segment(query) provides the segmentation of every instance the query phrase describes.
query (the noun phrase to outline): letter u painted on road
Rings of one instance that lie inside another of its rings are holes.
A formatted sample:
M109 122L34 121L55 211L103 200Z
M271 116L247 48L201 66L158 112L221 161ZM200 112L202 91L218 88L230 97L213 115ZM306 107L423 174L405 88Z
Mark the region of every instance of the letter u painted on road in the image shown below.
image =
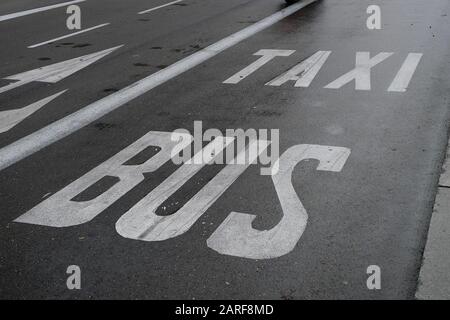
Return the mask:
M144 180L144 174L154 172L173 157L173 149L180 143L172 138L172 133L152 131L105 162L39 204L15 220L16 222L56 227L65 227L74 226L89 222ZM283 212L283 217L276 227L269 230L260 231L253 229L251 225L255 215L232 212L206 242L208 247L222 254L252 259L265 259L274 258L287 254L295 248L306 226L308 215L299 198L291 182L291 176L296 165L306 159L320 160L317 170L337 172L341 171L351 151L346 148L315 145L297 145L288 149L272 166L272 178ZM253 155L245 164L229 163L211 180L176 212L167 216L156 215L156 210L173 194L203 168L205 164L214 162L215 157L221 156L217 151L232 146L235 137L217 137L189 160L183 164L164 181L130 209L116 222L116 231L125 238L144 241L161 241L176 237L188 231L207 210L239 177L272 142L264 140L251 140L247 146L238 151L236 158L258 144L258 153ZM86 199L80 196L104 179L109 177L115 178L115 183L100 194ZM194 138L189 134L178 134L187 148ZM158 148L156 154L145 160L143 155L149 147ZM195 157L204 157L209 155L205 161L195 161Z

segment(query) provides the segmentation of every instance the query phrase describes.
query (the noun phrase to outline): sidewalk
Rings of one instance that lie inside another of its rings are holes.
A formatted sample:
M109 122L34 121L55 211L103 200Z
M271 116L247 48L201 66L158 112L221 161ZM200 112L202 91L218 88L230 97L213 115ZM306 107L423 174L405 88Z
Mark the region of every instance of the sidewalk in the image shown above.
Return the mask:
M435 202L429 229L427 241L423 257L423 261L420 273L418 288L416 294L416 299L433 299L435 300L450 299L450 150L447 148L447 155L439 182L438 191Z

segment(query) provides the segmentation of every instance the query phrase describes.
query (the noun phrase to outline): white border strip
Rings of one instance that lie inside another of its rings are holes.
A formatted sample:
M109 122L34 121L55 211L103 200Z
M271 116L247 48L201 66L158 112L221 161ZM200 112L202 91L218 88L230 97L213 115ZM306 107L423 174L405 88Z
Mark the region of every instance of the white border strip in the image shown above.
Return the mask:
M73 113L27 136L22 138L11 144L0 149L0 170L4 169L51 144L58 141L95 121L134 99L146 93L152 89L189 70L215 56L225 50L269 27L286 17L293 14L303 8L318 0L306 0L291 5L254 24L239 31L165 68L114 93L88 105Z
M0 16L0 22L3 21L9 20L24 16L29 15L40 12L46 11L57 8L67 6L73 4L83 2L87 0L73 0L75 1L71 1L57 4L38 8L28 10L10 14Z
M140 12L137 14L143 14L147 13L163 8L174 4L182 1L184 0L175 0L177 1L173 1L156 7L146 10Z
M43 42L29 46L27 47L30 48L34 48L58 41L64 39L80 34L90 31L109 25L111 23L105 23L103 24L102 24L89 28L76 32L69 34L56 38Z

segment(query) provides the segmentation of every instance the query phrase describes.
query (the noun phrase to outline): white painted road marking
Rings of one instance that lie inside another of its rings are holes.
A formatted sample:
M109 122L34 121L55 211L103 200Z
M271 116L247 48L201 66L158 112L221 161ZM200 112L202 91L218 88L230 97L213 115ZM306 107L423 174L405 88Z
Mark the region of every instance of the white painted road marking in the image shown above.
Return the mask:
M355 80L355 90L371 90L371 68L382 62L393 54L392 52L383 52L378 54L374 57L370 58L370 52L356 52L356 64L355 68L351 71L347 73L325 86L325 88L338 89L342 87L351 81Z
M0 88L0 94L35 81L40 82L55 83L90 65L95 62L121 47L120 45L116 47L112 48L61 62L50 65L3 78L9 80L16 80L18 81Z
M433 209L431 214L431 218L427 236L425 249L423 255L416 295L416 299L433 300L450 300L450 252L449 248L450 240L450 140L447 147L447 155L441 171L436 197Z
M306 0L289 6L274 14L205 48L173 64L168 67L145 78L121 90L95 102L62 119L59 120L1 149L0 150L0 170L9 166L76 131L156 87L204 62L229 48L263 30L271 26L286 17L291 15L317 0Z
M406 59L397 74L390 86L388 90L390 92L404 92L406 91L418 65L423 55L424 54L418 53L409 53Z
M349 148L315 145L296 145L286 150L273 166L278 169L277 173L273 174L272 178L283 212L283 217L277 225L269 230L257 230L252 227L252 223L256 216L254 215L235 212L231 212L223 222L207 240L208 247L222 254L253 259L269 259L279 257L288 253L293 250L302 235L307 223L308 215L299 198L291 182L292 174L297 164L306 159L315 159L320 161L317 170L339 172L341 171L351 152Z
M371 68L372 68L386 59L394 53L388 52L383 52L370 59L370 52L356 52L356 67L350 71L324 87L330 89L338 89L355 80L355 90L371 90ZM268 86L280 86L290 81L295 81L294 87L309 87L329 57L332 51L319 51L305 60L304 60L286 72L265 84ZM277 56L290 56L295 50L262 49L253 54L263 56L224 81L225 84L236 84L250 75ZM423 55L422 53L409 53L387 91L390 92L406 92L410 82Z
M0 112L0 133L3 133L11 129L26 118L62 94L68 90L65 90L36 102L28 106L18 109L3 111Z
M144 180L144 174L154 172L171 159L173 148L178 144L178 140L173 140L171 132L150 132L140 139L16 219L15 222L57 227L69 227L89 222ZM257 148L258 153L250 152L249 159L243 164L228 164L198 192L173 214L167 215L157 215L156 210L183 186L207 164L222 156L222 152L234 141L235 137L218 136L197 153L119 218L116 224L116 231L125 238L147 241L161 241L180 236L191 228L195 223L256 159L270 145L270 141L254 139L240 149L236 159ZM272 178L283 212L283 219L271 230L261 231L252 228L252 222L256 216L235 212L231 213L206 242L209 247L222 254L254 259L267 259L279 257L288 253L294 249L306 226L308 215L296 193L291 181L293 171L298 163L307 159L320 160L316 170L340 172L345 164L351 152L349 148L314 145L297 145L288 149L272 166ZM75 199L105 177L115 177L116 181L100 194L92 194L89 199L77 200ZM161 148L156 154L142 163L134 164L129 161L151 146ZM190 134L178 133L178 137L190 142L194 140Z
M105 23L103 24L102 24L89 28L76 32L62 36L46 41L36 44L28 46L28 48L34 48L58 41L64 39L90 31L109 25L111 23Z
M233 84L238 83L245 78L251 74L276 57L279 56L285 57L290 55L296 51L294 50L278 50L266 49L262 49L252 55L263 56L252 63L226 80L222 83Z
M28 10L10 14L0 16L0 22L3 21L9 20L24 16L29 15L40 12L51 10L56 8L68 6L69 5L78 3L86 1L87 0L73 0L75 1L71 1L57 4L38 8Z
M271 81L265 84L271 86L280 86L285 83L289 81L295 81L295 87L309 87L309 86L328 58L332 51L318 51L313 55L292 68L283 74Z
M175 0L177 1L173 1L156 7L139 12L138 14L143 14L147 13L163 8L180 2L184 0Z
M447 187L439 187L437 193L427 236L425 249L423 255L423 260L421 266L416 297L417 299L430 300L450 300L450 252L449 248L450 240L450 189Z
M205 163L199 164L194 160L190 162L194 164L185 164L126 213L117 221L116 226L117 232L124 237L137 240L152 241L161 241L176 237L188 231L192 226L208 209L233 183L257 157L258 153L251 153L249 161L245 164L229 164L211 180L194 196L181 208L173 214L166 216L155 215L157 208L162 204L203 167ZM252 140L248 147L240 151L240 156L259 143L259 153L265 150L269 144L267 141ZM225 137L218 137L205 148L216 150L214 146L210 146L218 139L228 139L224 142L219 140L219 146L224 147L232 142L235 138ZM193 156L202 156L202 151ZM216 152L214 156L220 156ZM207 150L205 154L209 154Z
M176 145L177 141L172 141L170 132L153 132L147 134L114 156L39 204L15 220L16 222L56 227L68 227L82 224L90 221L133 188L144 180L144 173L154 172L165 163L171 159L171 151ZM101 194L92 199L84 201L73 201L74 198L106 176L118 177L119 181ZM126 165L126 162L150 146L154 146L162 148L157 154L143 163L134 165ZM187 139L192 138L188 135Z

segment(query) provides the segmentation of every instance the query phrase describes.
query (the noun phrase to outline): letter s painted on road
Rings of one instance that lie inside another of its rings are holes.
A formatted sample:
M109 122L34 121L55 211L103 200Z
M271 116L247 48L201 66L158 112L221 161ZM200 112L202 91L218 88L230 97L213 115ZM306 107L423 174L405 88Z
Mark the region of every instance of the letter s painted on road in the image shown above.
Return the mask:
M211 236L207 241L208 247L222 254L255 259L267 259L279 257L288 253L293 250L302 235L307 223L308 215L298 196L291 182L291 177L296 165L306 159L315 159L320 161L317 170L339 172L341 171L351 152L349 148L302 144L291 147L279 158L279 171L271 177L280 201L284 216L277 226L269 230L260 231L252 228L252 221L257 217L254 215L232 212Z

